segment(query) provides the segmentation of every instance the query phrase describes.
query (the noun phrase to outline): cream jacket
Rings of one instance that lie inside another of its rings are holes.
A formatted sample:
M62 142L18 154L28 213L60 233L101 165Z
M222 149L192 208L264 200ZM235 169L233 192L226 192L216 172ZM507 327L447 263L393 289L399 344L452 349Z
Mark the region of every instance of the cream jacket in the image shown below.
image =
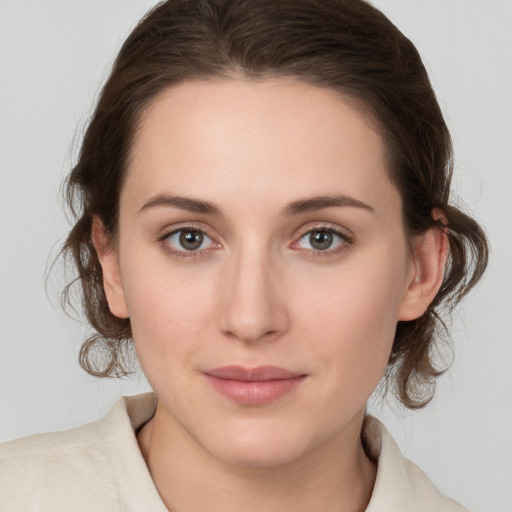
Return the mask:
M2 444L0 454L0 512L168 512L156 489L139 448L134 431L151 417L156 407L156 397L151 393L121 398L103 419L69 431L31 436ZM367 512L464 512L464 508L452 500L442 496L418 467L402 456L396 444L381 423L374 418L367 416L363 432L367 447L378 460L377 478Z

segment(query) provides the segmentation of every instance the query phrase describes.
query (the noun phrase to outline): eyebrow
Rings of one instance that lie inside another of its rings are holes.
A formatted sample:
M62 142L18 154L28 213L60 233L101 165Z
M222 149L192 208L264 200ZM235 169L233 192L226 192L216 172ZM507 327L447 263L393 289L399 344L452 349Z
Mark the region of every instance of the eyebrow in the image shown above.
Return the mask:
M359 200L347 195L328 195L326 196L316 196L295 201L286 206L281 212L280 216L291 216L332 207L352 207L362 209L374 213L374 209L369 205ZM164 194L157 194L149 199L142 207L139 212L157 207L172 207L191 212L218 216L222 215L221 209L212 203L206 201L183 196Z
M208 214L218 216L222 215L221 209L209 202L192 198L182 196L163 194L157 194L149 199L142 207L139 212L156 207L173 207L194 213Z
M326 196L317 196L295 201L289 204L281 213L282 216L287 216L296 215L307 212L333 207L350 207L359 208L370 212L374 212L374 209L369 205L359 200L347 195L330 195Z

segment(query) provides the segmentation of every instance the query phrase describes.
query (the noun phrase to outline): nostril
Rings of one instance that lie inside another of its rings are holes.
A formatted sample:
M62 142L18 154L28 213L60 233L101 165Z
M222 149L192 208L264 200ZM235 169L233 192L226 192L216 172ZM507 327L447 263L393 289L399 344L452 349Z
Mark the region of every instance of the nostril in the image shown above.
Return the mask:
M262 342L270 342L280 337L283 332L287 330L287 324L285 311L276 304L270 307L264 309L250 308L245 309L240 308L241 303L237 302L236 304L223 310L221 314L221 322L220 327L224 334L245 343Z

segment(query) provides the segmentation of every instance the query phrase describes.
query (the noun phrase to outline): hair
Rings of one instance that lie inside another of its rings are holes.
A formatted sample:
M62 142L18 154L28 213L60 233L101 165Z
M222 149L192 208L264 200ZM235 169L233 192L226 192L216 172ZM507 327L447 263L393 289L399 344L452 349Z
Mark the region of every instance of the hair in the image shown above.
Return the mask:
M101 377L129 375L133 367L132 335L129 319L118 318L110 312L103 286L102 269L91 239L92 218L98 215L110 237L115 238L118 220L119 198L134 136L143 114L158 94L170 87L188 80L203 80L242 77L250 79L289 78L332 90L364 107L378 127L388 152L390 177L402 196L404 225L409 239L431 228L441 229L446 233L450 250L442 286L425 313L416 320L398 322L385 379L405 406L415 409L424 405L433 397L436 378L444 371L436 361L436 344L447 332L440 314L450 311L479 280L487 264L488 248L484 232L473 219L449 203L451 177L453 168L451 139L426 71L414 45L378 10L362 0L167 0L149 11L124 42L86 129L77 162L66 180L66 199L76 221L62 248L62 255L71 257L76 266L78 277L64 289L63 300L69 302L73 283L81 284L83 311L94 331L84 342L80 351L80 364L90 374ZM433 218L432 211L436 208L442 212L442 219Z

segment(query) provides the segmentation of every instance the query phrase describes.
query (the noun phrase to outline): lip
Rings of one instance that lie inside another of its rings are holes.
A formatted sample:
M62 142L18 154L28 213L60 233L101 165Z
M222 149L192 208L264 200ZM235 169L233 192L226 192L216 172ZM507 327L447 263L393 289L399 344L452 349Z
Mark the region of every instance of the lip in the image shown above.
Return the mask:
M245 368L241 366L232 365L217 368L203 372L213 389L225 397L237 403L245 405L264 405L273 402L295 390L308 375L273 366L262 366L254 368Z

